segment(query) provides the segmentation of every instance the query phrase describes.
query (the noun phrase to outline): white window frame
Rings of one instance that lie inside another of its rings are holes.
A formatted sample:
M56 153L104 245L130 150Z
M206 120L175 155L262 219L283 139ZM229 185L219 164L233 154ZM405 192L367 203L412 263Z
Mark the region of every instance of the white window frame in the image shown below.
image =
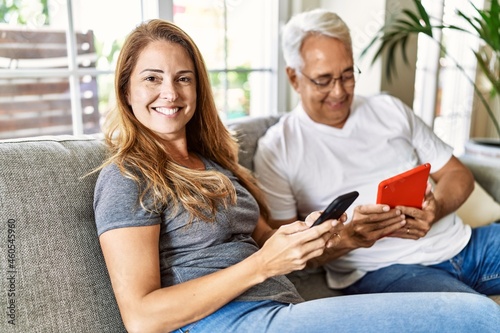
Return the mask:
M83 112L80 100L80 77L87 75L96 76L110 74L114 74L114 70L101 70L94 68L79 68L76 57L77 52L76 39L73 18L73 5L72 0L65 0L67 8L68 32L66 35L67 41L68 63L68 68L60 69L0 69L0 78L10 79L34 77L47 78L68 78L70 86L71 105L72 123L73 135L84 135ZM277 15L276 23L271 29L271 42L273 46L272 61L272 68L268 69L253 69L253 71L271 71L271 83L269 88L273 93L268 93L269 99L268 110L263 114L278 114L280 110L287 110L287 84L286 80L278 80L278 77L286 78L279 40L279 29L281 24L288 19L287 15L288 1L282 0L269 0L271 4L271 15ZM142 16L142 20L150 19L156 17L168 20L172 20L173 16L173 0L141 0Z
M454 153L458 156L463 154L466 143L469 139L472 117L474 117L474 101L476 97L472 86L461 71L443 85L444 89L440 106L437 100L441 68L439 46L433 41L429 41L427 37L419 37L417 71L415 85L415 96L413 109L434 131L439 137L454 148ZM475 78L476 63L470 48L477 48L479 44L473 36L465 36L457 32L449 32L449 35L455 34L461 37L460 41L451 42L446 46L451 50L450 54L455 58L460 58L461 65L465 63L469 64L465 70L469 78ZM431 17L437 18L442 22L445 0L424 0L423 2ZM452 110L448 113L439 118L435 112L437 107L443 107L445 111ZM441 30L434 30L435 38L441 42L442 35ZM474 0L475 5L480 8L485 4ZM460 100L459 106L454 102ZM468 38L465 42L463 38ZM455 66L451 63L450 67Z

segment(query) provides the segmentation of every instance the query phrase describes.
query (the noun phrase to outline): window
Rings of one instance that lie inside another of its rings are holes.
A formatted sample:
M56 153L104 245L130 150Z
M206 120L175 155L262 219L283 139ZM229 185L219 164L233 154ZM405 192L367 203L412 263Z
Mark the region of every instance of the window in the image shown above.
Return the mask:
M101 1L97 0L74 1L58 0L10 0L3 3L0 8L0 117L0 139L51 134L88 134L100 132L100 117L109 107L112 100L112 88L114 60L124 37L136 23L140 21L140 3L136 1L128 1L128 6L123 6L120 0ZM121 18L110 23L109 16L119 5L122 12ZM113 30L108 27L113 24Z
M454 153L458 156L464 152L464 147L469 137L471 124L471 114L475 108L474 101L474 89L465 75L472 79L476 78L476 59L471 49L478 49L478 39L469 34L444 29L438 38L447 50L447 55L441 54L437 44L425 36L419 38L415 99L414 111L433 127L435 133L444 141L454 147ZM463 26L463 21L455 13L457 9L465 12L473 10L468 0L446 0L436 1L426 0L424 4L432 16L448 24ZM465 74L457 67L456 62L462 66ZM480 9L482 4L477 1L476 6Z
M173 0L173 21L192 36L205 58L209 71L216 102L221 115L229 119L249 115L259 115L269 113L273 97L273 80L275 76L272 66L273 60L271 46L277 47L273 40L278 38L270 32L277 15L276 1L261 0L243 1L215 1Z
M117 56L126 35L141 21L156 17L172 20L192 36L204 56L209 70L217 105L224 119L269 113L276 108L276 68L277 24L277 11L278 1L256 0L215 0L209 1L169 0L8 0L0 3L0 139L44 135L71 134L91 134L99 132L102 115L114 106L113 75Z

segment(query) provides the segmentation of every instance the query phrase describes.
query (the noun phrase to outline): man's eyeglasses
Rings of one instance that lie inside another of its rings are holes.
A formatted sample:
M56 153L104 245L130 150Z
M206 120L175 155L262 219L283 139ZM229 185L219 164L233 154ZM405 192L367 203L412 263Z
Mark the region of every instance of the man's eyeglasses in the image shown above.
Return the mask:
M317 91L321 93L326 93L330 91L335 86L335 82L339 81L343 88L349 89L353 87L358 77L361 72L358 67L353 68L353 69L343 72L341 76L336 78L328 76L322 77L318 79L313 79L308 76L302 72L299 72L312 83L313 83Z

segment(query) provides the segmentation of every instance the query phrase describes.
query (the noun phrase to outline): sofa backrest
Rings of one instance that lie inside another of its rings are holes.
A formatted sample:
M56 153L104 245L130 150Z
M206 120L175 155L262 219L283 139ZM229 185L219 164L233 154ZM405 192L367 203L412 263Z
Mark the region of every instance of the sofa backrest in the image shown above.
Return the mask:
M0 332L107 332L114 333L125 332L112 290L98 241L93 214L93 192L97 174L84 176L99 165L105 157L105 149L101 141L94 138L79 138L62 136L48 139L24 140L0 143L0 288L2 315L0 322Z
M262 116L260 117L249 117L237 119L228 122L227 125L228 129L232 131L240 144L239 157L239 163L243 166L253 171L253 159L257 146L259 138L264 135L268 128L278 122L280 116Z

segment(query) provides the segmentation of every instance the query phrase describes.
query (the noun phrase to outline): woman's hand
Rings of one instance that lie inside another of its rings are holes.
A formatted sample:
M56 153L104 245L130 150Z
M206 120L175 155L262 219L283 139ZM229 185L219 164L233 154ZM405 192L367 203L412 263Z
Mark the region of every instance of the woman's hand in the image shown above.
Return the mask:
M341 239L341 232L344 227L344 223L347 219L347 214L343 213L339 220L331 220L330 238L326 244L326 248L333 248L338 245ZM318 211L316 211L311 213L306 217L305 221L307 225L311 226L314 222L322 213Z
M337 220L329 220L315 227L309 227L315 219L311 218L306 220L308 222L297 221L290 224L284 225L277 229L271 237L265 242L260 250L254 254L258 259L260 263L259 268L262 274L267 278L278 275L282 275L305 268L308 261L322 255L332 236L338 228L337 225L340 224Z

